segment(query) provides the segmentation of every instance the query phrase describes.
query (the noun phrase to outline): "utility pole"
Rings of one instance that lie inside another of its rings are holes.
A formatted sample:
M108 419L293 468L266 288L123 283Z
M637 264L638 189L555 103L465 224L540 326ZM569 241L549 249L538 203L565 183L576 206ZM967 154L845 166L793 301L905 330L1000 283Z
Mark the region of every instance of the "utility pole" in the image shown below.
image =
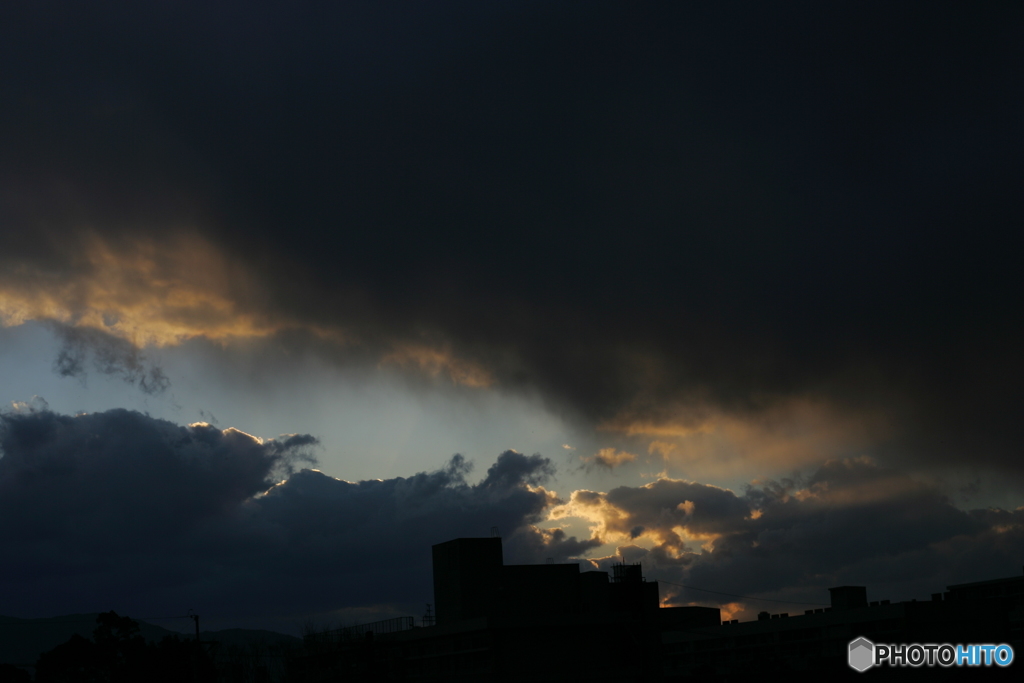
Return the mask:
M195 629L196 641L198 643L200 639L199 632L199 615L194 613L192 609L190 609L187 616L193 620L195 625Z
M196 643L195 650L193 654L193 679L194 683L198 683L199 677L198 673L200 649L199 628L199 616L190 607L187 616L193 620L195 625Z

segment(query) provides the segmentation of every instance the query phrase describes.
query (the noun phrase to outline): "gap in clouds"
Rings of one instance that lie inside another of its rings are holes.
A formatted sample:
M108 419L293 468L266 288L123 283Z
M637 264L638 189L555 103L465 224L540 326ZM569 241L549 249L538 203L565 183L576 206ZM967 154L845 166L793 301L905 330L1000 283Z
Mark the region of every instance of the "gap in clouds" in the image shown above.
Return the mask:
M427 384L395 367L371 367L355 362L337 362L313 350L302 351L270 339L234 343L225 347L199 339L147 352L169 378L171 386L160 395L146 395L115 377L92 373L82 381L58 376L50 366L61 347L50 327L32 322L16 327L0 329L0 371L8 379L4 387L7 401L26 401L34 395L44 396L56 412L71 413L126 407L179 423L210 420L211 413L221 426L233 426L258 435L297 431L315 433L325 446L319 456L321 469L332 475L352 479L388 478L437 467L444 457L458 451L479 459L512 447L525 453L557 453L564 440L591 443L586 431L545 410L539 398L491 390L456 386L442 381Z

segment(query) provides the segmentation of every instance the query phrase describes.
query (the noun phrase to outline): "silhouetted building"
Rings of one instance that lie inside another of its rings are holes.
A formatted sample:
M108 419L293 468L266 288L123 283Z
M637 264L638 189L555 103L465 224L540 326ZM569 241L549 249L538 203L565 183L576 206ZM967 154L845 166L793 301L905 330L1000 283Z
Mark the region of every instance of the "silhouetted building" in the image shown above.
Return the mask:
M500 575L503 565L502 543L499 537L487 538L462 538L432 546L436 623L438 625L484 616L488 613L499 591Z
M690 680L694 675L721 680L759 676L772 672L780 674L802 672L818 675L862 675L847 667L847 647L852 640L862 636L876 643L943 643L964 644L1005 643L1022 653L1020 640L1024 582L1023 576L947 587L949 592L932 594L931 600L892 603L888 600L868 602L866 586L843 586L830 589L830 607L809 609L802 615L759 613L757 621L739 622L735 620L707 628L663 629L661 634L664 681ZM916 670L884 669L866 675L908 676ZM935 678L946 670L925 667L921 670Z
M659 608L658 582L645 582L640 565L615 564L610 581L607 572L596 571L580 572L578 564L503 565L501 538L460 538L433 546L433 577L437 626L477 617L565 615L623 613L637 614Z
M432 546L436 624L417 628L410 616L310 636L306 640L306 655L294 661L295 680L310 683L325 681L417 681L421 682L552 681L578 680L614 682L743 680L776 672L836 676L856 673L846 665L848 643L861 635L876 643L1009 643L1019 653L1024 591L1024 576L952 586L928 600L891 603L887 600L868 602L866 586L841 586L830 589L830 606L806 610L802 615L762 612L755 621L722 623L719 608L695 606L660 608L657 582L645 581L640 565L615 564L611 573L596 571L580 572L577 564L504 565L500 538L461 538ZM885 677L882 669L869 675Z
M994 604L1007 611L1007 618L1009 635L1007 641L1017 653L1024 655L1024 574L1019 576L948 586L944 599L958 603L973 603Z
M660 613L664 613L670 623L700 625L719 622L718 608L659 609L658 583L645 581L640 565L617 565L612 575L598 571L580 572L579 564L504 565L500 538L458 538L432 547L435 626L412 629L410 621L392 620L307 637L307 656L295 666L298 678L309 683L332 680L439 681L562 681L572 678L620 683L657 680L660 676L659 649Z
M835 610L842 610L862 608L868 606L866 587L860 586L842 586L829 589L831 601L831 608Z

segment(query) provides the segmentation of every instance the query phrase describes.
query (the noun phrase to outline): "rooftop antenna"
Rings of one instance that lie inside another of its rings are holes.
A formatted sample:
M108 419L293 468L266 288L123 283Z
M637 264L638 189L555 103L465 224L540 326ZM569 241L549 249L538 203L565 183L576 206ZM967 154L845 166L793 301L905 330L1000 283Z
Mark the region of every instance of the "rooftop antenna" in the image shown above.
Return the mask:
M426 603L426 611L422 619L422 626L426 627L435 625L435 616L434 616L431 603Z
M497 526L492 526L490 529L490 537L495 538L500 538L500 535L499 530Z

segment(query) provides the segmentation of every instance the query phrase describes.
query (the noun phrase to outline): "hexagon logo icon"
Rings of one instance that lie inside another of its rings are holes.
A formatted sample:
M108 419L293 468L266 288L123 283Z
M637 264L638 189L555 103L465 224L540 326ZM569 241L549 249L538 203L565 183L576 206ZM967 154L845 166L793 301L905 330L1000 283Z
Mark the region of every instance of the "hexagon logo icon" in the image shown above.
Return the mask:
M874 653L874 644L865 638L859 637L849 643L848 658L848 662L850 667L860 672L865 671L873 665Z

